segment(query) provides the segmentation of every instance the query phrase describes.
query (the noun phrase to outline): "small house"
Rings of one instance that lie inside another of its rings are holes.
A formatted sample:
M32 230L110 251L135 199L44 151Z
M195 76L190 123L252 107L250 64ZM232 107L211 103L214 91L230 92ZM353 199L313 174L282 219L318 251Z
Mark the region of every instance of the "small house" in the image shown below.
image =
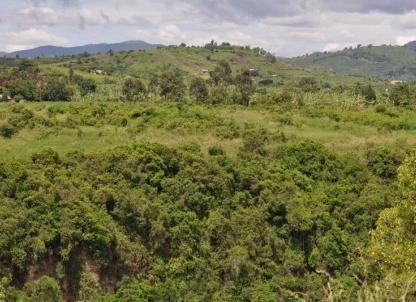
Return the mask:
M204 76L208 76L209 74L209 70L207 69L201 69L200 71L200 75Z
M404 83L404 81L398 80L392 80L389 82L391 85L395 85L399 84Z
M92 70L91 73L93 73L97 75L106 75L107 73L103 70L98 69L96 70Z

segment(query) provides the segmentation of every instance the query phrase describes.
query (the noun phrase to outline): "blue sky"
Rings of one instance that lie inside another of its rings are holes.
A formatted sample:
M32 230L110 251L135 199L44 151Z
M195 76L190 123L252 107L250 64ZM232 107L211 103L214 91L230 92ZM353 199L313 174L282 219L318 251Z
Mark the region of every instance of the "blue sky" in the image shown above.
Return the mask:
M272 0L128 0L0 0L0 51L13 51L47 44L69 46L102 42L118 42L126 40L143 40L154 43L173 44L184 43L202 45L212 39L244 45L261 46L281 56L291 56L323 50L336 50L348 46L359 44L403 44L416 38L416 0Z

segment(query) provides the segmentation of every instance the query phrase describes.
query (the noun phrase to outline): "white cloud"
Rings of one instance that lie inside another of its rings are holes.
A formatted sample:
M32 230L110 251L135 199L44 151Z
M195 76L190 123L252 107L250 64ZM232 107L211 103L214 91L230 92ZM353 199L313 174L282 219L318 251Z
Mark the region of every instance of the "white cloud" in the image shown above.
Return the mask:
M399 36L396 38L396 42L398 45L402 45L407 44L407 43L412 41L416 41L416 35L412 35L410 36Z
M5 51L10 52L25 49L31 48L47 44L60 45L65 45L69 42L65 38L59 37L48 33L44 31L32 28L32 29L25 30L20 32L11 32L0 35L0 39L5 42L4 47Z
M0 45L0 50L23 48L41 43L50 44L59 44L68 42L72 45L101 42L113 42L131 39L140 39L155 43L169 44L182 42L201 45L212 39L244 45L261 46L281 56L291 56L323 50L336 50L347 46L359 44L402 44L416 38L416 0L349 0L348 2L320 0L154 0L85 0L81 1L67 0L1 0L3 12L0 27L2 41L7 41ZM34 31L35 43L23 35L23 39L14 37L13 33L19 34ZM7 38L5 33L12 37Z

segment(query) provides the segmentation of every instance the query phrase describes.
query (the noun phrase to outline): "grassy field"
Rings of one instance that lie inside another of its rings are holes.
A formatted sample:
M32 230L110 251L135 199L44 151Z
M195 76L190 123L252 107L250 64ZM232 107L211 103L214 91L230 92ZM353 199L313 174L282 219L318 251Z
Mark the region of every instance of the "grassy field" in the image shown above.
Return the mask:
M276 106L271 108L246 108L239 106L226 106L180 105L165 103L135 104L108 103L104 104L86 103L29 103L25 104L0 104L0 124L13 124L19 131L10 138L0 138L0 157L26 159L33 153L49 147L64 153L76 151L100 151L118 146L146 142L155 142L173 146L187 144L198 144L204 151L213 146L220 146L231 155L236 155L248 131L265 131L267 138L267 146L271 149L282 143L281 139L275 138L283 134L286 141L312 139L339 151L363 151L374 145L395 145L403 147L416 145L416 113L412 111L400 111L390 109L390 115L375 112L374 108L347 111L329 107L319 109L312 107L292 108L290 111L286 108Z

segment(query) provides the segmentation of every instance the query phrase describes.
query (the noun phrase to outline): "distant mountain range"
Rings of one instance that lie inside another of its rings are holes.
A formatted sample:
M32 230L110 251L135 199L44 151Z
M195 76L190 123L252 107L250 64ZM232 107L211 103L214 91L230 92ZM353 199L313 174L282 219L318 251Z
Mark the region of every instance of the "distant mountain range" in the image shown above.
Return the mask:
M287 62L298 67L323 70L340 74L362 76L369 78L416 81L416 41L402 46L390 46L386 45L380 46L362 46L355 48L345 48L344 50L333 52L320 52L293 58L287 59Z
M411 41L413 42L410 42L403 46L406 48L416 51L416 41Z
M43 57L66 56L71 55L75 55L87 52L91 54L95 54L101 52L106 52L110 50L117 51L129 50L142 49L147 49L161 47L164 45L158 44L152 44L142 41L127 41L125 42L108 44L108 43L95 44L91 44L82 46L70 47L48 46L43 46L31 49L7 53L3 52L0 52L0 56L28 58Z

